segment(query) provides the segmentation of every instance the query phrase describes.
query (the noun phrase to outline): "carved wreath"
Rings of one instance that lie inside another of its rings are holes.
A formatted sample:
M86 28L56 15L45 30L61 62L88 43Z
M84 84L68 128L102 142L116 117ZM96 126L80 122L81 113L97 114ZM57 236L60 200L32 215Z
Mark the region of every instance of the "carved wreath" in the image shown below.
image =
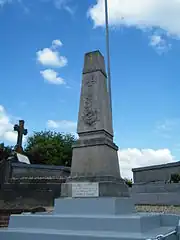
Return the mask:
M85 101L83 115L83 119L85 123L86 124L90 126L94 124L95 124L98 119L98 114L97 110L92 108L92 98L93 97L89 96L85 98Z

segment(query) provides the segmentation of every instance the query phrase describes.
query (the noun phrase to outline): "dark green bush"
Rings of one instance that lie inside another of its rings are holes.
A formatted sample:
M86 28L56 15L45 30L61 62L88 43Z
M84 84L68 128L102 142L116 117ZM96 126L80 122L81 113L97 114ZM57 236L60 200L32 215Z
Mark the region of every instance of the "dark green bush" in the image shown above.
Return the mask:
M175 174L171 174L171 181L174 183L179 183L180 181L180 174L176 173Z
M131 188L132 186L132 180L128 179L124 179L126 184L129 185L127 186Z

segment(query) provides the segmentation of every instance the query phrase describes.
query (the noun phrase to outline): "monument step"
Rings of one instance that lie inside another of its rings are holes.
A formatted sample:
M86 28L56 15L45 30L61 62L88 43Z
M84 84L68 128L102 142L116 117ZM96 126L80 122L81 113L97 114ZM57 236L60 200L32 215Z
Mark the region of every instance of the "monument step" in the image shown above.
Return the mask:
M100 214L106 215L111 214L109 215L116 214L126 214L135 212L135 209L133 201L131 198L127 198L105 197L104 198L100 197L98 198L63 198L55 199L55 204L54 213L57 214L66 214L87 215L94 215L92 214L98 215L102 215Z
M138 233L124 232L113 232L107 231L109 232L103 231L99 232L93 231L72 231L68 230L64 231L60 231L52 229L16 229L0 230L1 238L1 239L6 240L17 240L21 239L32 240L37 240L41 239L46 240L73 240L102 240L100 239L107 240L113 240L117 239L122 240L146 240L151 238L155 238L157 235L162 234L166 234L174 230L172 227L162 227L160 228L154 229L149 232L142 234ZM165 238L165 240L174 240L178 238L175 235L170 237Z
M38 229L44 228L44 229L67 230L72 230L76 231L83 230L87 231L91 230L96 231L101 231L132 232L139 232L143 233L154 228L160 227L161 219L161 215L149 215L135 214L127 215L129 214L125 215L12 215L9 224L9 228L15 228Z

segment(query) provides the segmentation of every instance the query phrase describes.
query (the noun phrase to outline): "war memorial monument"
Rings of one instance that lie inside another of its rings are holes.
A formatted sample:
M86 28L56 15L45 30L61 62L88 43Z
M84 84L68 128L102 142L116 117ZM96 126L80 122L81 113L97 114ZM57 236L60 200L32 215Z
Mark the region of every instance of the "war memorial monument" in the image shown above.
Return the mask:
M4 229L0 230L0 240L37 240L41 239L46 240L108 240L119 239L123 240L158 239L179 239L179 222L180 216L154 213L136 213L133 201L129 195L128 188L124 181L120 176L120 172L117 152L118 148L113 141L112 115L110 105L109 94L107 88L107 78L105 68L104 58L99 51L89 53L85 54L84 66L83 71L78 123L78 130L79 139L73 147L73 153L71 174L66 183L62 184L61 197L55 200L55 204L53 213L11 215L11 217L8 229Z

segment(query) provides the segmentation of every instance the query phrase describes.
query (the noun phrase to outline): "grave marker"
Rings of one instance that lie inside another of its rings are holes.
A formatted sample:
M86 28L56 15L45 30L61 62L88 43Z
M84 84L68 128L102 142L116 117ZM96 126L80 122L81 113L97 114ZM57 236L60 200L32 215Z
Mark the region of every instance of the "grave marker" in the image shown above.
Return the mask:
M15 130L18 134L17 139L17 143L15 147L15 151L19 153L23 153L22 143L23 139L23 135L27 135L28 132L27 129L24 128L24 120L19 120L19 125L17 124L14 125L14 132Z

